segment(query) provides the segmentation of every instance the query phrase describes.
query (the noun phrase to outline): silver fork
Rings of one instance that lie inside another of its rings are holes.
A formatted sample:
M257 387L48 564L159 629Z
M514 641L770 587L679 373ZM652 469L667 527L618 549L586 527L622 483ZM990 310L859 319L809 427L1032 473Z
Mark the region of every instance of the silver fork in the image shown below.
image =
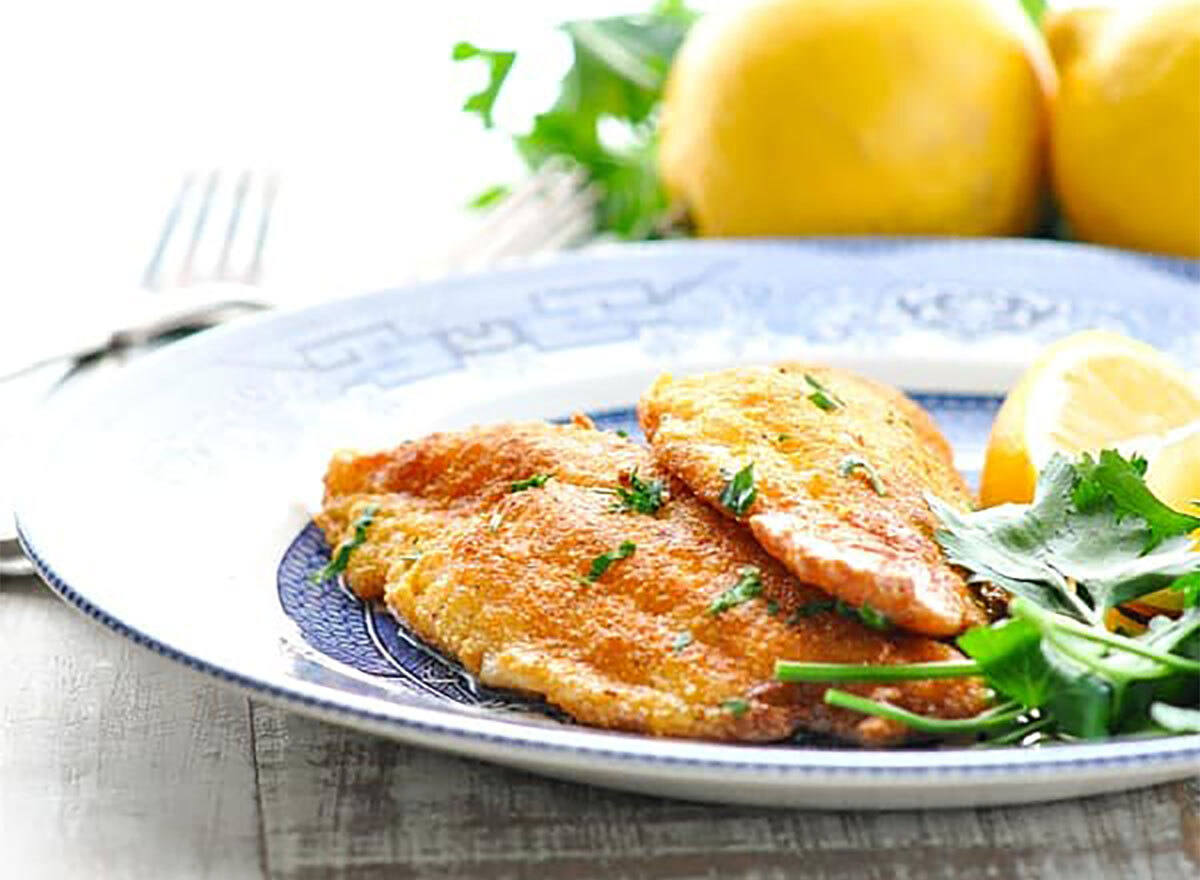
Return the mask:
M9 370L0 367L0 384L60 361L72 364L72 368L53 382L55 387L75 375L81 368L119 352L159 340L182 330L203 328L269 305L256 288L262 277L263 258L278 188L277 177L244 171L224 187L221 173L216 171L185 176L170 208L143 275L144 291L123 315L113 315L102 327L80 326L60 339L54 349ZM0 578L30 574L33 570L11 534L11 513L0 508ZM42 389L26 398L29 402L53 389Z
M53 347L30 354L17 351L0 354L0 383L57 362L80 363L143 345L187 329L200 329L270 306L256 286L261 279L262 261L278 187L276 176L242 172L231 186L223 186L221 172L213 170L205 175L190 175L183 179L143 275L143 293L115 303L101 324L93 319L72 324L68 316L56 318ZM219 207L228 216L221 229L213 219Z

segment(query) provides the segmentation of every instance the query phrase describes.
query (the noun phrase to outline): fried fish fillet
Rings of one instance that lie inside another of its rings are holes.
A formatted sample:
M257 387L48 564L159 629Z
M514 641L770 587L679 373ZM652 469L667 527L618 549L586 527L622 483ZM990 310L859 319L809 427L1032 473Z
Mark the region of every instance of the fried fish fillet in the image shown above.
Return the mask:
M800 583L758 546L746 528L717 514L659 468L645 448L582 423L571 426L526 423L437 434L379 455L336 457L328 470L326 506L318 520L333 545L349 538L353 521L367 505L379 507L362 544L351 556L346 579L361 596L385 594L390 609L426 641L458 660L484 683L541 695L582 723L645 733L722 740L766 741L783 739L802 727L869 745L896 742L907 735L901 724L825 706L822 685L785 685L772 680L776 659L861 663L897 663L957 659L954 648L917 635L876 631L833 611L823 593ZM986 695L977 679L850 685L855 692L931 715L963 718L982 709ZM661 484L663 503L654 513L626 511L613 490L630 487L635 473L641 488ZM546 473L554 477L516 492L512 484Z
M643 395L637 412L659 463L715 508L749 525L760 544L796 576L857 607L868 605L899 626L928 635L949 637L987 618L961 573L947 563L933 536L937 524L923 497L928 492L965 511L972 505L971 493L954 466L949 446L928 415L899 391L841 369L802 364L738 368L684 377L661 376ZM754 497L743 505L725 491L734 476L752 464Z

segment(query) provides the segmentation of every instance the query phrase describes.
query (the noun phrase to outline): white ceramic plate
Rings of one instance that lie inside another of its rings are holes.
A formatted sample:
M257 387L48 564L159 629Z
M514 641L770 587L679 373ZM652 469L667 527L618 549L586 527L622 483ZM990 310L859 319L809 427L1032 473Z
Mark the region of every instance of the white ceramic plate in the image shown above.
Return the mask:
M337 591L313 588L304 578L328 553L308 518L317 503L326 459L334 447L388 445L435 428L517 417L560 418L584 408L609 426L628 425L638 393L656 373L793 357L824 359L877 376L915 392L944 425L964 471L975 472L999 397L1041 343L1074 330L1102 325L1140 336L1195 364L1200 345L1198 265L1044 241L837 241L794 244L688 243L616 249L519 270L354 298L205 333L137 363L99 390L64 394L48 412L17 499L20 537L45 580L68 601L128 638L270 701L381 735L595 784L703 800L830 807L938 807L1047 800L1150 784L1198 772L1200 736L1044 748L863 750L790 745L742 746L673 741L600 731L556 721L526 703L476 687L456 667L423 649L384 615Z

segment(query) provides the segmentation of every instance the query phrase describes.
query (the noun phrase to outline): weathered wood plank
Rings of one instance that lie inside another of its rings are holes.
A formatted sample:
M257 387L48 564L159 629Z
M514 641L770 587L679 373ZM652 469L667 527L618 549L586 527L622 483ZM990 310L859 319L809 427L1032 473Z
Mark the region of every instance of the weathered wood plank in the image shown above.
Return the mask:
M30 580L5 579L0 601L0 875L17 878L123 877L130 878L205 877L236 878L261 876L258 817L246 698L103 630Z
M553 877L661 878L705 877L788 878L799 875L826 880L913 878L1176 878L1195 875L1200 866L1196 845L1197 786L1182 784L1106 797L1035 807L940 812L826 813L705 806L640 797L541 779L519 772L397 745L257 705L254 714L266 850L272 876L283 878L372 877L413 878L477 877L543 880Z

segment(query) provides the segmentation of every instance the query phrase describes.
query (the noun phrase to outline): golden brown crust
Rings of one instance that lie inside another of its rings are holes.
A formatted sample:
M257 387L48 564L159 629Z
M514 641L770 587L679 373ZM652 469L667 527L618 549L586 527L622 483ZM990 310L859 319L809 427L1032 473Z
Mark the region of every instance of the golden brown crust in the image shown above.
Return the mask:
M712 506L734 517L719 501L729 476L753 462L756 499L738 519L748 523L761 544L798 576L857 606L867 603L901 626L929 635L950 636L986 619L960 573L946 563L933 535L937 524L923 497L928 492L964 509L972 504L971 494L955 468L947 441L920 407L896 390L844 370L806 364L785 364L772 367L746 367L687 377L661 376L640 400L638 415L658 461ZM806 377L812 377L836 402L824 410L811 399L815 389ZM880 483L878 490L865 466L845 471L849 461L865 461Z
M351 555L349 581L361 593L374 593L381 570L392 611L430 643L458 659L485 683L539 693L583 723L660 735L753 741L779 740L801 727L872 745L899 741L906 733L902 726L823 705L824 687L780 685L772 679L776 659L887 663L959 658L954 648L923 637L870 630L857 621L825 610L788 621L794 611L825 596L799 582L758 546L745 527L724 518L694 497L683 484L664 475L646 450L611 433L541 423L502 426L432 436L381 455L335 458L327 478L327 506L319 521L333 544L347 537L352 511L374 501L382 506L365 544ZM961 718L981 710L986 698L976 679L847 688L927 714ZM669 499L656 516L615 511L611 490L636 469L641 478L665 480ZM760 572L763 594L715 615L708 613L713 600L734 585L749 566ZM592 583L586 578L593 560L627 541L637 548ZM557 474L542 487L513 493L511 483L537 473ZM415 545L424 554L414 563L396 560L399 551Z

